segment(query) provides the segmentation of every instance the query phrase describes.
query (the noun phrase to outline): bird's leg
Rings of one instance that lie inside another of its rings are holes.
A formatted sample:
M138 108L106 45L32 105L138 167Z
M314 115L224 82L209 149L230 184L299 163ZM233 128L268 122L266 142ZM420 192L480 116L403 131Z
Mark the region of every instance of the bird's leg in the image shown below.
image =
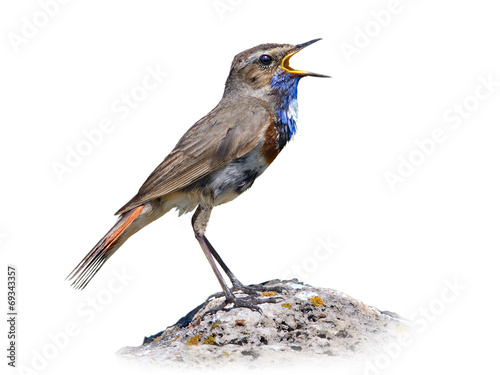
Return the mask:
M241 307L244 308L248 308L255 311L261 312L261 309L257 305L258 304L279 301L274 298L270 298L262 299L250 297L238 298L234 296L234 295L227 285L216 264L212 255L208 241L204 235L212 207L200 205L193 216L192 224L195 235L221 286L225 297L225 301L217 307L206 312L203 316L222 310L229 310L226 306L233 303L233 308ZM225 265L223 266L229 270ZM217 255L219 259L221 258Z
M273 291L278 292L283 292L284 288L277 286L251 285L245 285L239 281L224 262L215 249L208 240L205 236L206 245L207 244L211 254L219 264L229 278L233 286L231 289L232 292L241 291L247 294L251 294L255 295L261 292L269 292ZM217 293L212 296L219 297L221 294Z

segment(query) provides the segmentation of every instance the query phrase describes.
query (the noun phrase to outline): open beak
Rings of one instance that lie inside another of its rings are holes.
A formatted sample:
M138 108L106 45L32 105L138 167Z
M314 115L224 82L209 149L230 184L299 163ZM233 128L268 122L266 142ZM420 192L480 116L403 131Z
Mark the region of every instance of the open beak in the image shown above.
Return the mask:
M296 70L290 67L289 62L290 58L297 53L306 47L322 39L318 38L305 43L299 44L294 47L289 54L284 57L282 61L282 69L291 74L295 74L301 76L309 76L329 78L331 77L326 75L300 70Z

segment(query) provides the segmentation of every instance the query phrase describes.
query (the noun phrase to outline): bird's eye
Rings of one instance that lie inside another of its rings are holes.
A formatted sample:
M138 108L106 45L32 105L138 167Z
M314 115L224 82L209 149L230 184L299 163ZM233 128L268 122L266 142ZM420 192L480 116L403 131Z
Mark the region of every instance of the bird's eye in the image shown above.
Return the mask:
M267 66L271 65L271 64L273 60L271 56L264 54L259 57L259 61L263 66Z

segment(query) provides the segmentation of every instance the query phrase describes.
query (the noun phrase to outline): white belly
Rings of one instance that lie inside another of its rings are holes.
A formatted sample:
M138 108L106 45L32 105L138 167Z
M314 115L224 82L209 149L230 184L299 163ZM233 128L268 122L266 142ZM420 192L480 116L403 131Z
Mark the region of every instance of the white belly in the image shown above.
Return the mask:
M264 172L268 165L262 156L260 150L256 149L249 154L244 158L241 158L212 173L206 177L179 191L168 195L162 198L161 210L165 213L175 207L179 211L179 215L192 211L200 204L219 205L230 201L234 199L249 188L257 177Z

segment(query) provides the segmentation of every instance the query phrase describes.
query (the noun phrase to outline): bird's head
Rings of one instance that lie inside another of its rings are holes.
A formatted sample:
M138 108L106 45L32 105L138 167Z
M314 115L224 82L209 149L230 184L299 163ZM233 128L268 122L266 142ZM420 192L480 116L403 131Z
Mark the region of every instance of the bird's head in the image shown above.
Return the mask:
M235 56L232 64L230 73L226 83L225 94L232 91L237 90L267 91L273 89L277 82L296 81L305 76L324 77L328 76L301 70L296 70L290 67L290 58L304 48L316 42L321 39L315 39L308 42L296 45L286 44L262 44L244 51Z

